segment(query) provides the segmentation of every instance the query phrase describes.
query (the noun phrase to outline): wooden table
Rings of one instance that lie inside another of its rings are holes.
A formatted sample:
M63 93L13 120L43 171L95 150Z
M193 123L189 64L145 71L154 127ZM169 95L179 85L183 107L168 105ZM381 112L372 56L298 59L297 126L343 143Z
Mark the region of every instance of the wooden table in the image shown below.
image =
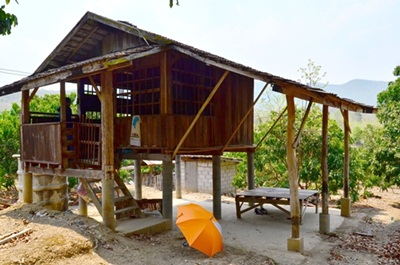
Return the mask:
M254 189L238 193L235 197L236 207L236 214L238 219L241 219L241 214L251 210L257 207L262 207L263 204L270 204L281 210L286 213L290 216L290 212L279 205L290 205L290 189L284 188L261 187ZM318 190L309 190L299 189L299 195L301 219L301 224L308 205L310 202L316 206L315 213L318 213L318 206L319 194ZM247 208L243 207L245 202L248 202Z

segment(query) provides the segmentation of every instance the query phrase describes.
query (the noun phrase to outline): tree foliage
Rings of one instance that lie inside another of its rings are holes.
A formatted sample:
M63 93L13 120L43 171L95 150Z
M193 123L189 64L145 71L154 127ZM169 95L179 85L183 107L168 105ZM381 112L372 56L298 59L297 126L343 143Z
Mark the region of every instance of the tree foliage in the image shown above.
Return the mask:
M272 129L272 126L281 111L271 111L265 122L260 123L255 132L255 144L259 143L269 130L271 131L260 144L254 155L255 181L255 186L289 187L286 154L286 137L287 117L285 114ZM299 188L308 188L321 190L322 180L321 153L322 155L322 110L317 106L313 106L307 119L303 130L301 134L301 140L296 149L299 180L298 184ZM344 135L343 131L333 119L329 119L328 126L328 172L329 194L337 194L343 187L344 147ZM358 200L360 195L364 192L363 183L366 183L371 186L378 184L372 180L368 181L371 174L366 174L366 169L372 170L368 165L369 160L363 150L356 146L352 146L350 151L351 155L350 166L350 184L349 182L350 195L353 201ZM243 160L237 168L237 173L232 184L238 188L247 188L247 159L245 154L241 153L226 154L232 157L237 157ZM295 127L298 130L305 111L297 107ZM350 138L351 143L354 143L354 139Z
M289 187L286 154L286 137L287 119L285 115L272 127L283 108L282 102L269 98L268 101L262 101L262 117L259 118L255 132L254 140L256 144L260 143L255 155L255 186ZM320 107L314 105L311 109L301 134L301 140L296 149L299 180L298 187L305 188L321 189L322 168L321 164L322 148L322 112ZM350 195L353 201L357 201L361 193L365 192L364 183L370 187L381 183L377 177L373 178L373 168L368 157L368 153L371 149L375 149L377 144L373 137L363 138L364 134L360 133L356 135L361 141L366 143L366 149L359 145L351 145L350 150L350 181L349 185ZM343 186L344 148L344 132L334 119L328 119L328 178L330 194L336 194ZM317 86L327 73L320 74L321 68L309 60L307 66L299 69L303 83L313 87ZM247 169L246 154L228 154L228 155L242 158L243 162L237 168L238 172L232 184L239 188L247 188ZM305 111L297 106L296 110L295 129L299 130ZM371 127L369 132L378 138L378 134L374 134L375 127ZM350 144L354 143L356 138L350 138ZM301 101L296 101L296 106L300 105Z
M0 182L0 187L4 188L9 189L14 185L14 181L16 177L17 167L18 167L17 160L11 156L19 153L20 145L19 141L20 137L19 116L20 111L20 107L14 102L10 110L4 110L0 115Z
M16 16L14 14L8 13L5 11L5 7L10 3L10 0L5 0L5 5L0 6L0 35L7 35L11 34L11 29L14 25L14 27L18 25L18 20Z
M379 163L375 169L375 173L380 176L385 178L386 183L389 185L400 185L400 109L400 66L396 66L393 72L394 76L397 77L395 81L389 82L387 90L381 92L378 96L378 109L377 117L383 126L382 139L380 143L381 145L379 149L375 152L376 158L379 162Z
M325 83L321 85L320 82L326 75L326 72L321 73L321 66L317 65L310 59L309 59L307 64L306 67L302 67L298 70L301 74L301 77L299 81L300 82L307 85L311 87L315 87L319 86L321 88L325 88L328 84L328 82Z
M57 113L60 105L60 96L57 94L46 94L41 97L35 95L32 100L30 104L30 111L33 112L53 113ZM77 113L77 105L73 104L76 100L77 96L76 93L70 93L66 96L71 99L71 108L73 113Z
M3 111L0 115L0 186L8 189L13 186L16 178L17 166L17 160L11 156L20 153L20 106L14 102L11 108L12 109ZM60 104L60 99L59 95L53 95L47 94L42 97L35 96L30 105L30 111L34 112L57 113L57 109ZM76 98L76 93L71 93L67 96L70 97L72 102L74 102ZM73 104L72 103L71 107L75 113L77 106Z

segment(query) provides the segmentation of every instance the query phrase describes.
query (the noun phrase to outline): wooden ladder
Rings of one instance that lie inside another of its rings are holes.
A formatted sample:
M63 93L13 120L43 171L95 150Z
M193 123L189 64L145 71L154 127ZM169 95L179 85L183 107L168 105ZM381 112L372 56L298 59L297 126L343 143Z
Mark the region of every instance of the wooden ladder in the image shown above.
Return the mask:
M136 201L128 189L123 181L116 172L114 178L114 207L114 213L117 220L125 218L139 218L144 217L144 215ZM80 180L84 186L87 192L88 196L96 207L99 213L103 216L102 211L102 198L101 179L89 179L81 178Z

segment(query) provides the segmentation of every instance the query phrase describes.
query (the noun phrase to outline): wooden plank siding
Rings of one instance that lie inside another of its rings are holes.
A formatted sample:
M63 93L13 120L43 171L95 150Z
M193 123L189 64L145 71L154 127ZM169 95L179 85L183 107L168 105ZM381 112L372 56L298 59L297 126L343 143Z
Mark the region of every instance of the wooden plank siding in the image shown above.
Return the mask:
M139 150L143 148L156 149L167 151L174 150L191 123L210 92L223 73L221 69L207 65L192 58L174 51L168 51L164 56L158 55L152 55L149 61L145 62L144 58L134 62L131 67L117 70L114 74L114 80L124 80L118 74L145 70L148 72L149 67L155 67L160 66L160 88L156 88L152 85L148 85L146 89L152 88L152 92L160 91L160 96L147 103L149 105L160 104L160 112L144 114L135 104L145 104L142 102L117 99L115 104L130 104L129 108L118 106L116 108L118 113L130 115L139 115L141 119L141 147L129 146L129 141L131 125L131 116L115 118L115 148L131 148ZM234 73L229 73L227 79L222 83L221 87L195 125L180 149L213 149L224 146L252 105L253 101L253 79ZM252 146L253 142L253 114L251 113L231 140L230 145ZM132 80L119 84L115 89L122 88L127 89L141 80ZM149 80L149 77L140 76L144 80ZM143 91L131 93L148 93Z
M61 123L39 123L37 124L24 124L21 126L22 134L22 145L26 148L23 148L22 159L26 162L42 162L48 164L60 165L62 162L61 130Z
M216 111L219 115L216 117L217 131L217 145L225 145L227 141L240 123L242 119L246 114L248 110L252 107L253 99L253 80L249 78L232 73L230 75L226 81L222 86L217 96ZM233 137L229 145L253 145L253 114L251 113L241 126L237 133Z

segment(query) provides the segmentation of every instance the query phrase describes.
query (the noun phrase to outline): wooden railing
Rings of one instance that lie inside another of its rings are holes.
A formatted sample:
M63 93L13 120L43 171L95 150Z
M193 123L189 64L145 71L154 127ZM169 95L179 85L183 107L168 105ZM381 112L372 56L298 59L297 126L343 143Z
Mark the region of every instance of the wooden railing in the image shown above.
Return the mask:
M97 166L101 166L101 159L102 155L101 148L102 148L101 143L101 124L97 123L93 123L89 121L79 123L79 152L78 156L80 157L80 164L84 167Z

